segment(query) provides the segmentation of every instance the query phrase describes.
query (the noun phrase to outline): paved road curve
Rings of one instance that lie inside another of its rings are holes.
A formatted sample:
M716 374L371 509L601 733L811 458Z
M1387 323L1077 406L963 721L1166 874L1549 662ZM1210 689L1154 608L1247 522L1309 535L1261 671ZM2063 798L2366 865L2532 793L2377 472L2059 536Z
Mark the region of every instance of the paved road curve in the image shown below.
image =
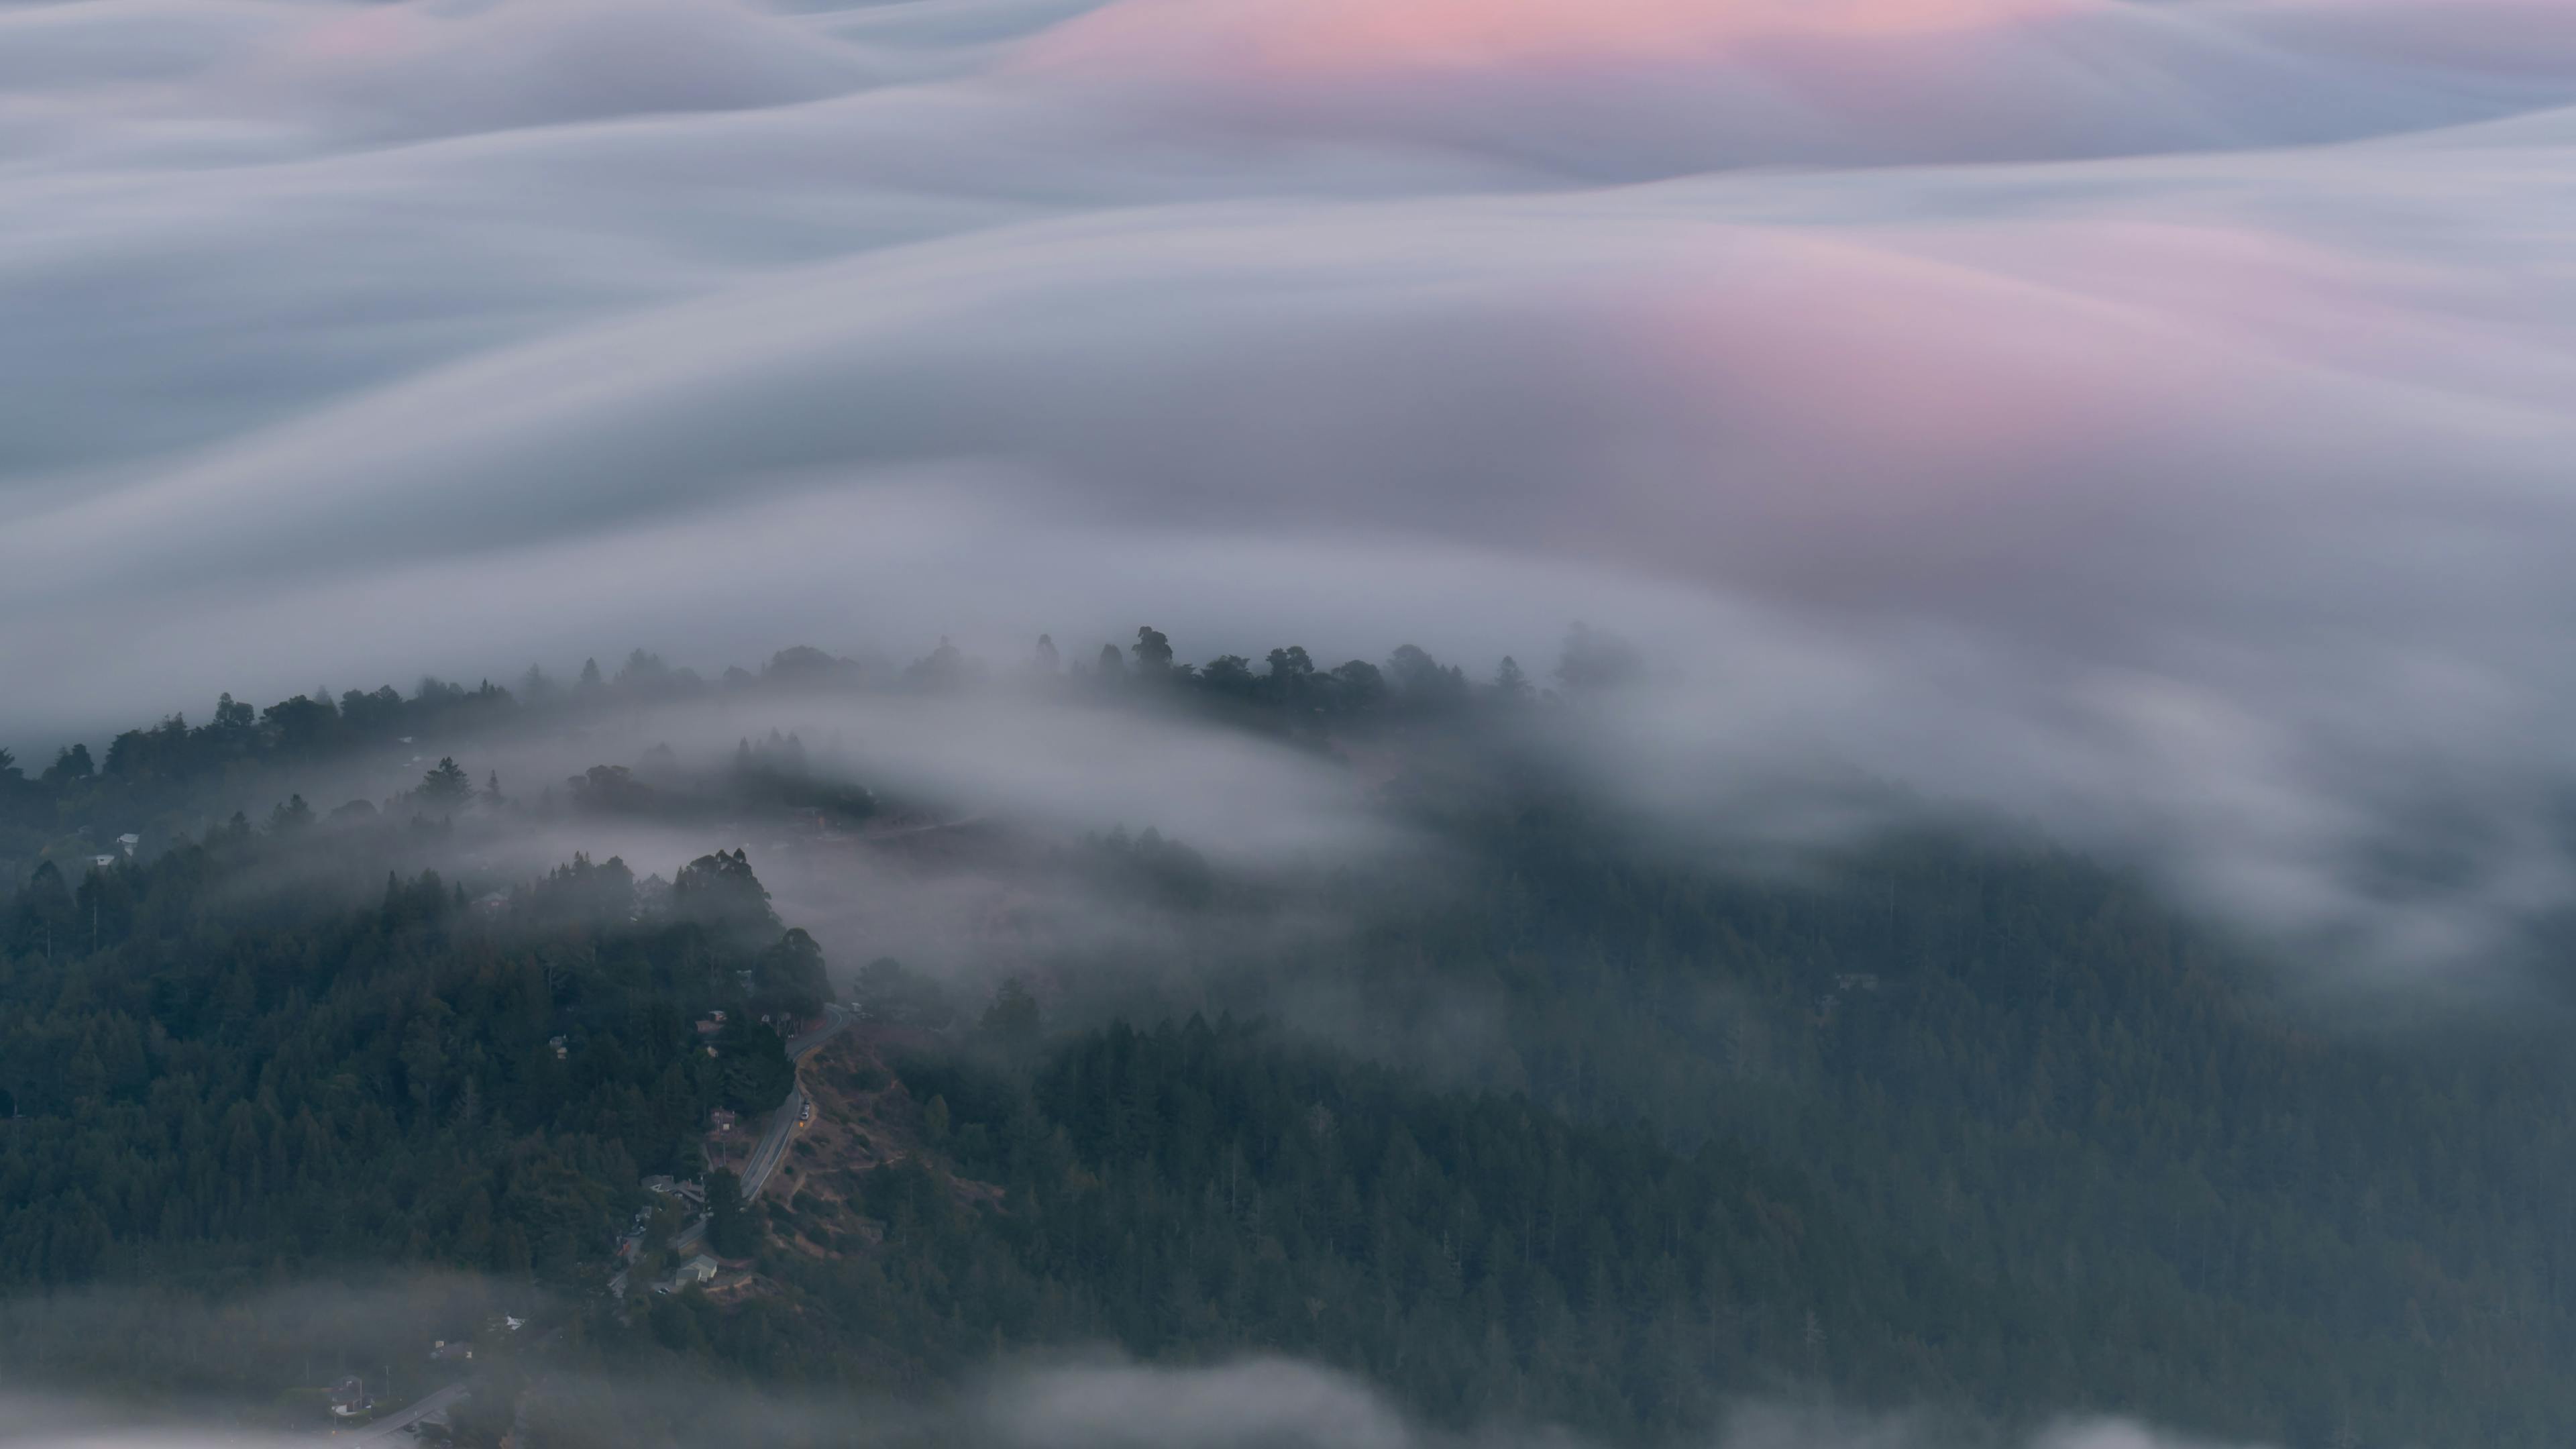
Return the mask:
M402 1431L408 1426L450 1406L466 1394L466 1385L458 1384L439 1390L416 1402L396 1414L354 1428L329 1430L325 1437L332 1445L371 1445L409 1441Z
M792 1085L789 1094L775 1112L747 1160L741 1179L741 1196L745 1202L755 1198L783 1157L806 1101L800 1085ZM845 1008L836 1004L825 1006L825 1023L810 1033L789 1039L785 1048L793 1064L798 1065L855 1020ZM710 1221L704 1215L691 1222L672 1242L673 1248L684 1252L700 1243ZM621 1269L609 1283L610 1292L622 1298L630 1284L630 1269Z
M792 1085L788 1096L776 1112L746 1162L741 1179L743 1200L755 1199L782 1159L807 1101L799 1085ZM790 1039L785 1046L792 1063L798 1065L851 1023L850 1014L839 1005L827 1005L825 1023L810 1033Z

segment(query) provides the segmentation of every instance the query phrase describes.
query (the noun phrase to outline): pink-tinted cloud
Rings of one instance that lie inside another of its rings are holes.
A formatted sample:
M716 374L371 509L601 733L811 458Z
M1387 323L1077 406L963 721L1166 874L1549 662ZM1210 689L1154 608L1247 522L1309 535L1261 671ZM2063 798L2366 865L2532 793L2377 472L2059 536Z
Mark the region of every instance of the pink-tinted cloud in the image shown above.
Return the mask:
M2425 5L2364 0L2250 0L2174 5L2117 0L1759 0L1713 5L1677 0L1405 0L1118 0L1032 39L1015 67L1053 83L1155 89L1198 122L1389 136L1490 151L1594 174L1654 174L1720 165L1877 163L2099 155L2333 139L2505 113L2566 94L2576 33L2564 9L2520 0L2467 0L2432 19ZM2390 51L2422 36L2425 54L2402 66Z
M1252 76L1321 77L1514 68L1580 70L1603 62L1664 64L1740 56L1766 43L1804 39L1850 42L1986 30L2070 13L2082 0L1745 0L1720 6L1683 0L1604 0L1579 6L1558 0L1419 0L1405 4L1377 4L1362 0L1121 0L1044 36L1029 52L1033 65L1156 65L1234 81Z
M2155 861L2245 918L2455 948L2576 881L2536 801L2576 771L2576 676L2565 649L2576 306L2563 175L2576 158L2576 8L2530 0L1866 0L1687 5L1656 0L959 0L786 12L739 1L69 0L0 23L0 665L7 723L58 731L376 672L506 670L647 643L710 665L795 640L906 649L945 632L1000 653L1041 629L1098 642L1150 616L1200 656L1296 640L1347 656L1410 639L1482 667L1582 617L1642 636L1686 683L1633 723L1660 801L1697 820L1741 781L1792 781L1826 760ZM2359 867L2430 788L2493 825L2448 895L2396 900Z

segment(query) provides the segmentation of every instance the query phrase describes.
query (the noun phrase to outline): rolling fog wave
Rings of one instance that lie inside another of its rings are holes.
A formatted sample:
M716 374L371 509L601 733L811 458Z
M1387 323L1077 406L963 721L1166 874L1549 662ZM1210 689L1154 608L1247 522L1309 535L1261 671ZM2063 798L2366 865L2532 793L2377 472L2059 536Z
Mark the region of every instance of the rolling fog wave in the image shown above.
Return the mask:
M802 637L832 647L1121 639L1150 616L1193 658L1298 640L1339 658L1411 639L1467 661L1538 652L1577 616L1644 641L1676 683L1622 725L1651 796L1696 802L1825 759L2164 863L2203 898L2268 926L2330 927L2409 959L2446 960L2564 897L2570 874L2554 799L2571 763L2569 419L2576 341L2564 176L2576 154L2576 10L2549 0L1844 0L1830 3L1518 0L977 0L776 8L719 0L64 0L0 17L0 266L0 663L12 732L66 735L234 693L261 699L368 672L496 673L639 643L721 664ZM2463 817L2435 890L2376 864L2432 808Z

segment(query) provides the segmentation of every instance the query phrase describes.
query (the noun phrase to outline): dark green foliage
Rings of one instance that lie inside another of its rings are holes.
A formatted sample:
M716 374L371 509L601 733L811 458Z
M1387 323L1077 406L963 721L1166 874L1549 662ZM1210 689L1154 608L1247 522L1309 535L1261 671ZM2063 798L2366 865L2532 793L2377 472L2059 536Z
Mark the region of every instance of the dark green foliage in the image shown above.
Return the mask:
M742 1200L740 1178L729 1168L716 1168L707 1175L706 1184L709 1219L706 1242L715 1253L728 1257L746 1256L757 1248L757 1236L747 1206Z
M1003 982L982 1016L979 1025L984 1040L1006 1060L1023 1060L1035 1050L1042 1034L1042 1019L1039 1005L1022 980L1013 976Z
M762 1110L783 1097L790 1076L778 1035L754 1023L728 1035L724 1054L710 1059L688 1023L697 1009L743 1005L736 957L693 922L631 923L596 904L608 879L632 889L621 867L576 862L497 914L469 910L436 874L388 878L376 904L338 906L327 893L287 901L238 888L290 864L293 841L241 829L138 865L89 874L75 895L48 862L0 917L0 1084L16 1117L0 1125L0 1288L69 1284L104 1278L214 1287L363 1264L443 1265L561 1280L597 1273L641 1172L685 1170L708 1108L733 1088Z
M443 813L460 808L472 798L473 790L470 778L452 757L442 757L436 766L425 774L417 793L423 806L434 813Z
M960 1371L993 1345L1104 1337L1163 1358L1278 1347L1356 1367L1447 1417L1501 1403L1617 1431L1686 1430L1705 1393L1824 1380L1863 1402L1947 1404L1998 1421L2090 1407L2242 1441L2319 1445L2348 1427L2365 1443L2547 1446L2576 1421L2576 1388L2557 1367L2576 1342L2569 1193L2576 1075L2549 1031L2478 1020L2368 1037L2330 1032L2124 878L2044 849L1896 840L1795 883L1751 881L1626 846L1563 802L1438 817L1452 851L1434 868L1336 880L1307 909L1353 924L1332 949L1234 961L1189 988L1199 998L1315 1020L1387 1066L1366 1068L1240 1032L1112 1027L1067 1046L1025 1090L976 1035L952 1052L895 1054L912 1101L947 1109L937 1160L879 1170L862 1196L885 1241L865 1261L797 1272L798 1301L832 1315L816 1344L870 1344L854 1361L912 1380ZM1588 1258L1542 1260L1568 1311L1535 1340L1481 1295L1475 1240L1436 1226L1463 1201L1487 1228L1530 1188L1527 1160L1443 1146L1477 1138L1461 1121L1566 1151L1616 1185L1567 1212L1609 1233L1599 1294ZM1439 1168L1431 1198L1398 1198L1382 1218L1438 1247L1389 1276L1365 1243L1318 1225L1379 1220L1373 1177L1397 1128ZM1350 1199L1319 1197L1289 1113L1320 1101L1353 1153ZM1733 1164L1728 1194L1786 1208L1797 1228L1773 1240L1709 1220L1711 1164ZM1244 893L1215 879L1194 961L1242 952ZM1331 1306L1370 1284L1368 1315L1265 1314L1252 1284ZM830 1375L765 1318L768 1347L743 1361ZM1101 883L1194 920L1151 876L1119 867ZM948 1170L1009 1189L998 1211L946 1186ZM1676 1305L1723 1320L1713 1340L1663 1322ZM1617 1335L1594 1337L1583 1304L1620 1303ZM1070 958L1063 977L1101 984L1118 962ZM856 1225L800 1218L792 1231L822 1245Z
M773 731L765 741L739 740L727 786L737 798L848 821L864 818L875 810L875 802L867 789L816 771L798 735Z
M566 784L569 796L579 808L602 814L648 814L658 806L657 792L637 779L627 766L591 766L583 775L568 777Z
M805 930L792 927L755 959L751 1007L755 1012L784 1022L805 1021L818 1017L832 994L821 948Z
M1131 648L1138 672L1151 676L1168 673L1173 668L1174 652L1167 635L1149 626L1142 626L1137 631L1136 642Z
M730 1014L713 1041L717 1051L716 1101L740 1113L767 1111L781 1100L794 1083L794 1070L786 1055L782 1039L773 1028L752 1018L747 1012L738 1009Z
M1299 648L1189 670L1144 634L1134 667L1114 649L1074 687L1179 701L1311 744L1365 727L1438 758L1382 793L1434 849L1409 868L1247 884L1150 829L1069 846L1055 859L1093 901L1153 923L1108 954L1031 942L1028 980L961 1014L938 983L882 958L858 974L857 1001L892 1081L865 1074L896 1160L863 1172L803 1139L760 1204L715 1174L712 1247L761 1262L768 1295L726 1305L685 1291L588 1324L612 1351L818 1382L917 1388L962 1376L1000 1349L1105 1340L1163 1361L1282 1351L1357 1369L1436 1419L1552 1418L1606 1434L1693 1438L1721 1395L1827 1386L1845 1400L1948 1406L1992 1421L2114 1410L2237 1441L2542 1447L2576 1427L2575 1073L2552 1033L2477 1021L2372 1039L2325 1032L2127 879L2045 850L1896 840L1787 881L1658 854L1449 729L1484 704L1546 714L1517 666L1480 691L1420 650L1320 672ZM145 1280L207 1292L385 1262L595 1281L645 1171L688 1173L709 1106L767 1111L793 1080L773 1018L809 1019L831 993L818 949L780 924L741 852L695 860L657 909L622 862L586 859L475 906L401 850L504 817L498 801L435 827L264 798L221 805L101 870L54 840L245 770L499 704L429 680L418 697L351 693L119 735L103 772L68 750L36 781L0 762L0 816L22 879L0 923L0 1287ZM816 811L793 735L738 751L745 798ZM1623 644L1578 631L1557 674L1568 696L1617 687L1643 666ZM607 766L586 805L660 810L663 791ZM647 657L553 705L683 682Z
M1958 1298L1924 1341L1923 1358L1984 1406L2095 1404L2240 1439L2308 1444L2349 1420L2367 1442L2546 1444L2576 1420L2576 1394L2556 1365L2576 1344L2575 1128L2564 1111L2576 1078L2554 1031L2479 1019L2365 1036L2333 1033L2264 989L2266 978L2154 903L2133 882L2054 852L1931 839L1889 842L1798 885L1752 881L1627 845L1565 801L1434 817L1456 849L1436 869L1335 882L1328 907L1358 922L1347 948L1239 967L1204 999L1292 1012L1315 1000L1345 1003L1324 1018L1340 1039L1453 1082L1519 1094L1574 1122L1644 1123L1680 1150L1731 1140L1806 1164L1824 1197L1865 1241L1923 1253L1992 1296ZM1874 1370L1842 1381L1869 1394L1903 1381Z
M1111 1340L1148 1357L1197 1362L1255 1350L1308 1356L1367 1375L1434 1417L1462 1424L1497 1415L1566 1421L1613 1433L1683 1433L1708 1423L1726 1393L1822 1376L1890 1392L1957 1398L1974 1350L2021 1351L2005 1297L1929 1257L1855 1232L1799 1167L1736 1144L1679 1155L1638 1130L1585 1129L1513 1099L1427 1092L1399 1072L1284 1045L1265 1032L1196 1020L1141 1033L1119 1024L1066 1044L1027 1087L953 1059L911 1059L902 1066L937 1158L1007 1187L1001 1207L970 1207L940 1169L916 1154L867 1173L858 1201L883 1237L859 1262L783 1267L801 1308L793 1336L766 1314L708 1320L714 1350L769 1373L898 1383L961 1373L1000 1345ZM791 1207L776 1219L781 1234L837 1243L850 1231Z
M737 943L774 938L779 928L766 891L753 874L743 850L727 853L721 850L695 860L683 867L672 884L672 909L675 916L698 925L719 938Z

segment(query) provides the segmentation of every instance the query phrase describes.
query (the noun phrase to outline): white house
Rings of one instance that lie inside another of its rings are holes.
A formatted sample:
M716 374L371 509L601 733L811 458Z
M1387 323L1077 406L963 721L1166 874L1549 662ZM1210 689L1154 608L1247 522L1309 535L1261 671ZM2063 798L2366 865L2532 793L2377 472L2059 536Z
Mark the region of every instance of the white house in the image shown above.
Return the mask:
M703 1284L712 1279L719 1270L720 1264L712 1256L702 1253L693 1257L679 1267L668 1280L655 1286L655 1292L667 1295L692 1282Z

